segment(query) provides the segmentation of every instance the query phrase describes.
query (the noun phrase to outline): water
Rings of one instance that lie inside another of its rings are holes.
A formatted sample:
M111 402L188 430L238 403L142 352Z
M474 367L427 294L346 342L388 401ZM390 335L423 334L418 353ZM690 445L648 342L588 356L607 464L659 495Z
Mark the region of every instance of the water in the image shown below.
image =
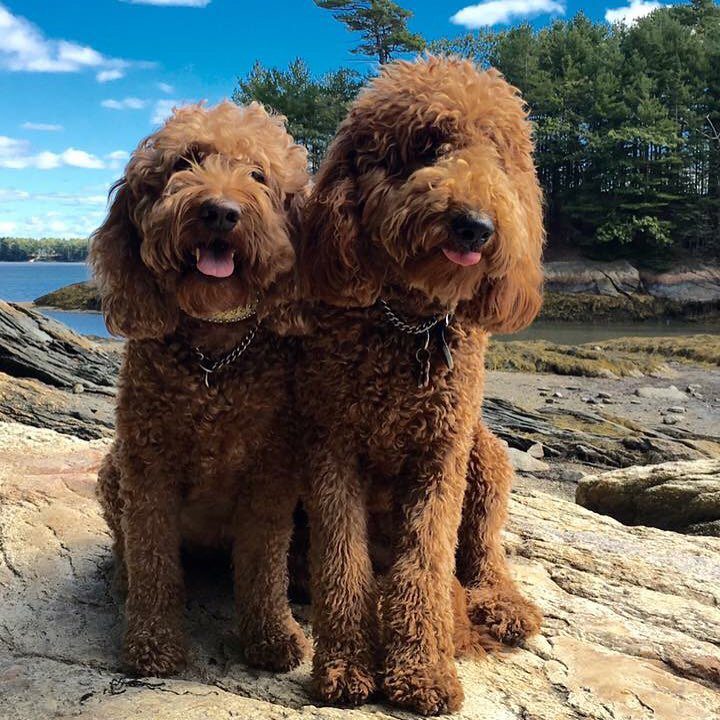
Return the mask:
M14 302L31 302L43 295L67 285L83 281L89 279L90 273L88 266L84 263L38 262L0 262L0 298Z
M38 262L0 262L0 299L15 302L31 302L41 296L67 285L90 279L89 267L84 263ZM95 312L42 309L42 313L65 324L80 334L109 337L101 314Z
M689 335L702 333L717 334L720 330L720 324L694 323L678 321L631 323L551 323L538 321L525 331L501 339L508 340L546 340L560 344L574 345L630 336L668 336ZM43 295L66 285L87 280L90 274L85 263L28 262L0 262L0 298L15 302L31 302ZM78 333L109 337L100 313L41 309L44 314L66 324Z
M720 334L720 323L709 323L668 320L666 321L649 321L634 323L625 322L613 323L586 323L537 321L525 330L510 336L500 336L499 339L510 341L533 340L544 340L563 345L576 345L603 341L624 337L646 337L683 336L699 334Z

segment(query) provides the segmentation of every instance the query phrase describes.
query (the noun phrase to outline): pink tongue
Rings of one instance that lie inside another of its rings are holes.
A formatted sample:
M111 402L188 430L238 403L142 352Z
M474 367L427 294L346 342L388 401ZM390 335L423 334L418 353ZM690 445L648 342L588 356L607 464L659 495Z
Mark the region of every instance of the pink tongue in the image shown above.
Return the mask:
M199 256L197 262L197 269L205 275L220 278L226 278L233 274L234 270L233 252L230 248L219 252L211 248L203 247L199 249Z
M470 266L475 265L480 262L482 256L480 252L461 252L443 248L442 250L446 257L452 262L462 266Z

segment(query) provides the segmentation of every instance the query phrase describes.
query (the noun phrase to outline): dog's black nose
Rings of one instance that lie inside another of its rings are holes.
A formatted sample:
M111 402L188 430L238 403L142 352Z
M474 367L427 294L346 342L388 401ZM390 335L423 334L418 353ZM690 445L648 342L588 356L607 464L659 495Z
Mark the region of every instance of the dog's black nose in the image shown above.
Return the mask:
M212 230L217 231L228 232L233 229L239 220L240 216L240 210L238 206L229 201L214 201L216 200L203 203L200 209L199 216L207 227Z
M456 215L451 222L451 227L454 239L460 248L467 251L477 251L488 241L495 231L494 225L491 219L485 215L474 212L469 212Z

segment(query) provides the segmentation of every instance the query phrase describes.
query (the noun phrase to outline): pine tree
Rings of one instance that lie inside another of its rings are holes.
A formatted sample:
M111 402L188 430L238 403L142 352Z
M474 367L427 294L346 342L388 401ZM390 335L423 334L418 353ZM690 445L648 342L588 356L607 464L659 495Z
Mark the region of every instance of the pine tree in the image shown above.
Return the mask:
M395 53L423 51L426 43L420 35L412 33L407 26L407 22L413 14L390 0L315 0L315 4L320 8L328 10L351 31L360 32L363 42L351 52L377 58L380 65L390 61Z
M258 61L245 78L239 78L232 99L241 104L256 100L287 118L289 131L296 141L304 145L308 150L311 169L316 170L339 123L345 115L348 105L359 91L362 81L358 73L344 68L326 75L318 80L313 78L307 65L302 59L295 59L286 70L264 68Z

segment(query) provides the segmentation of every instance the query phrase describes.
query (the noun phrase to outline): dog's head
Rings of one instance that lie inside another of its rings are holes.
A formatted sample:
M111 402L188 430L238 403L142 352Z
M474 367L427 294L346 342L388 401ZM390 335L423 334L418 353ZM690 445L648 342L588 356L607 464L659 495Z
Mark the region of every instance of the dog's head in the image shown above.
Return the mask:
M307 183L306 152L286 132L282 118L272 117L257 103L242 108L226 101L209 110L199 105L178 109L162 128L141 143L131 157L123 178L116 183L108 217L92 238L90 259L101 293L107 325L112 332L132 338L158 338L170 333L176 327L182 312L202 319L250 303L293 265L290 208Z
M532 158L531 126L519 94L496 71L478 72L470 62L432 57L414 62L397 62L385 66L381 74L363 91L340 128L306 206L300 269L307 294L335 305L370 305L387 285L420 291L432 303L455 309L493 331L513 331L531 322L541 305L541 255L543 242L542 199Z

